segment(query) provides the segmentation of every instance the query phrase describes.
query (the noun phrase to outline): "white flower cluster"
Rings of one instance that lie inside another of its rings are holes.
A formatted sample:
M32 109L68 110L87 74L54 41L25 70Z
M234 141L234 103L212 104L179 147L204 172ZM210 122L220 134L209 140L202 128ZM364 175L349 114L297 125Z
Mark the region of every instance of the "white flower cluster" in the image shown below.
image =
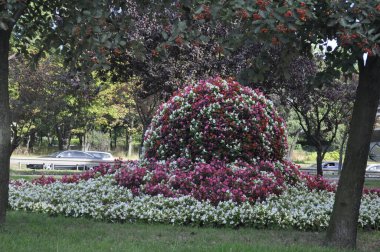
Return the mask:
M189 196L185 196L177 198L166 198L161 195L155 196L144 195L140 196L133 196L129 189L115 185L112 175L72 184L58 182L48 185L36 185L26 182L21 186L10 185L10 191L9 204L12 209L47 213L53 215L62 214L66 216L81 217L89 217L114 221L137 221L156 222L176 224L231 226L243 225L248 226L263 227L272 226L284 228L294 227L303 230L314 230L323 229L327 227L334 200L334 193L323 191L309 191L302 186L294 187L289 189L279 196L272 195L264 202L257 202L253 205L247 202L240 204L230 201L222 202L215 206L207 202L201 202ZM372 194L363 196L358 225L365 227L380 228L380 197Z

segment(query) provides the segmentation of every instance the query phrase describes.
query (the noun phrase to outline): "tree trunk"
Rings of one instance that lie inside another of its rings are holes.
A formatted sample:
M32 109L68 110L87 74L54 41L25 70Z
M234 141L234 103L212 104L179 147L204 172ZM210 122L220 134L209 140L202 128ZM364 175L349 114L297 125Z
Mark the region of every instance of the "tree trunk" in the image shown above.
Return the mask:
M114 141L113 147L114 145L114 150L116 150L117 144L117 127L114 127L113 132L114 130L113 139L113 143Z
M145 124L143 123L142 137L141 138L139 149L139 158L142 158L143 157L145 153L144 146L144 139L145 133L149 126L149 122L148 124Z
M343 165L344 168L340 177L337 190L332 214L327 232L326 241L327 245L342 248L355 248L356 244L358 219L365 174L365 170L368 157L370 141L372 133L380 97L380 59L377 57L368 57L367 61L365 66L363 60L359 60L359 80L350 127L346 153Z
M70 131L66 142L66 150L70 150L71 142L71 140L72 136Z
M110 144L110 149L112 152L113 148L113 143L112 138L113 140L112 135L112 130L111 128L109 132Z
M297 144L299 136L301 132L301 129L298 129L296 132L292 142L289 143L289 146L287 156L287 160L292 160L292 154Z
M84 134L77 134L77 135L79 139L79 146L80 150L84 151L84 143L83 138L84 140Z
M125 152L127 152L128 154L129 142L129 130L128 125L125 129L125 135L126 133L125 140L125 148L124 146Z
M317 148L317 161L316 159L317 163L317 176L323 176L322 163L323 159L322 150Z
M18 133L18 129L17 125L12 125L11 127L10 125L11 133L11 144L10 155L15 151L22 141L22 140Z
M5 222L6 215L6 211L8 204L9 177L11 141L10 118L9 95L8 86L9 64L8 55L9 57L9 49L10 31L5 31L0 28L0 118L1 116L0 125L0 225Z
M48 143L48 147L52 147L53 143L52 145L52 138L50 137L50 133L48 133L47 136Z
M58 148L60 151L63 150L68 150L70 146L71 136L71 128L66 125L63 124L59 126L56 126L56 130L58 141Z
M36 136L37 132L33 129L32 128L30 135L29 150L32 154L34 151L34 147L36 143Z

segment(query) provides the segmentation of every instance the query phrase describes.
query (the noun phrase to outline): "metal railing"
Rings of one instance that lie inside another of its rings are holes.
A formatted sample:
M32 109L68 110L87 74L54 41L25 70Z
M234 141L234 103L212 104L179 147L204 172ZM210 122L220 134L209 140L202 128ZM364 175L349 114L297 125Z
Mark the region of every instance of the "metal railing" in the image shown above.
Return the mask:
M20 169L21 169L23 165L33 164L34 165L42 165L43 170L44 169L53 170L58 166L70 166L75 167L78 171L80 167L81 168L85 169L87 167L93 167L98 165L101 163L114 163L114 161L100 160L89 159L57 158L12 158L11 157L10 162L14 164L16 163Z
M325 168L323 170L323 174L326 175L333 175L338 176L339 174L338 170L337 169L333 169ZM317 170L314 168L300 168L299 170L304 173L312 175L316 175L317 174ZM366 171L365 177L372 178L380 178L380 172L374 171Z

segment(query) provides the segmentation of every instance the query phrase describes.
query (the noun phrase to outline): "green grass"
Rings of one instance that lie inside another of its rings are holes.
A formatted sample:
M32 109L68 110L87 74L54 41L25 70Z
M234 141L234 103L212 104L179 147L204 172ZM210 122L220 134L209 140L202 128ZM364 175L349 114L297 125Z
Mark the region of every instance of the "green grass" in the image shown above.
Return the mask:
M372 180L367 179L364 184L364 187L372 189L373 188L379 188L380 190L380 180L378 179L370 179Z
M12 167L10 171L11 175L66 175L77 174L83 172L83 170L78 170L80 171L74 170L53 170L35 169L27 169L29 168L23 169L12 169Z
M10 177L12 180L23 179L28 180L32 180L39 177L43 175L46 176L52 176L56 178L60 178L64 175L70 175L77 174L82 172L84 171L68 170L45 170L41 169L41 170L32 169L24 168L26 169L11 168L10 171Z
M325 248L321 246L325 234L320 232L305 232L290 230L260 230L249 228L241 228L236 230L227 228L203 228L165 225L161 224L125 223L108 223L80 218L51 217L41 214L9 211L6 225L0 228L0 251L12 252L35 251L117 251L327 251L338 251ZM359 236L359 250L364 251L377 251L379 244L380 232L368 232L360 231Z

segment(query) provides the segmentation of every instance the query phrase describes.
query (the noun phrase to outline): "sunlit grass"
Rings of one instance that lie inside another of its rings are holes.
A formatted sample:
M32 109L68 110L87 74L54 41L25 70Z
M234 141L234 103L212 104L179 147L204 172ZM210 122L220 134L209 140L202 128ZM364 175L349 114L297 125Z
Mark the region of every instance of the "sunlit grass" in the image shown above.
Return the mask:
M82 251L207 251L337 251L322 247L324 233L318 232L305 232L290 230L260 230L249 228L232 229L228 228L204 228L158 224L130 223L107 223L82 218L50 217L43 214L9 211L6 225L0 228L0 251ZM378 241L380 237L380 232L365 232L361 231L359 235L359 250L364 251L377 251Z

